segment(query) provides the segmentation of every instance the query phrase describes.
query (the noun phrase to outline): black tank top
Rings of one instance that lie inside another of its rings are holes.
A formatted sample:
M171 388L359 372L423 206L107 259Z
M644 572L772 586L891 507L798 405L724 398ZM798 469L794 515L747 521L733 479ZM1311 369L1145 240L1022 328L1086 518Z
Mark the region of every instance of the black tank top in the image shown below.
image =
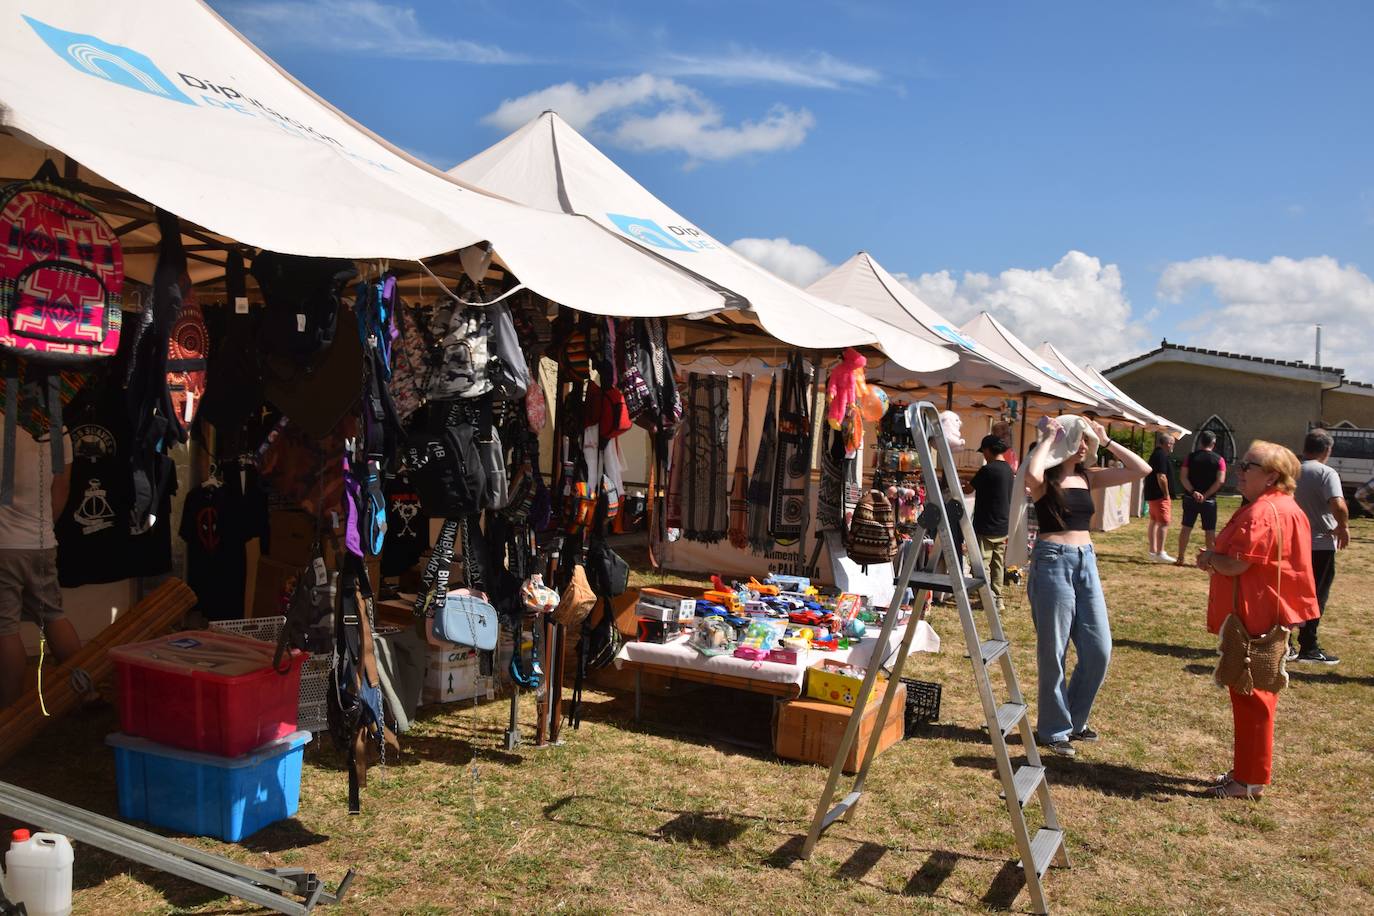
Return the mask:
M1048 491L1034 503L1040 534L1048 534L1069 531L1089 531L1091 521L1095 508L1090 489L1084 488L1061 489L1066 511L1063 525L1054 520L1051 510L1050 495Z

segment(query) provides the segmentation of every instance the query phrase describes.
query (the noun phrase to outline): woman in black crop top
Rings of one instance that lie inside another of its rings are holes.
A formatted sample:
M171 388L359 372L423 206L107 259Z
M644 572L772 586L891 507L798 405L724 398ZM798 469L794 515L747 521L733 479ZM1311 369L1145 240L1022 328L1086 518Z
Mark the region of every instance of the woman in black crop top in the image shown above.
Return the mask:
M1111 633L1089 529L1094 510L1091 490L1135 481L1150 472L1148 463L1108 437L1100 423L1075 417L1041 420L1042 439L1028 457L1025 480L1033 502L1040 529L1030 563L1028 596L1037 633L1038 685L1037 732L1040 742L1060 756L1076 756L1072 741L1094 741L1098 736L1087 724L1097 694L1104 680L1111 651ZM1100 442L1125 466L1108 468L1091 467ZM1072 642L1078 661L1066 686L1067 650Z

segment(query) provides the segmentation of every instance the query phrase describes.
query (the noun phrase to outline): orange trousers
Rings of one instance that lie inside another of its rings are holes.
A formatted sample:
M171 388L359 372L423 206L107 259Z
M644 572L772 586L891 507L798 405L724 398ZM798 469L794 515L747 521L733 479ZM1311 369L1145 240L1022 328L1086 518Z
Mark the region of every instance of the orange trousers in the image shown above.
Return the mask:
M1234 756L1233 775L1236 780L1254 785L1268 785L1271 781L1274 728L1277 693L1255 689L1249 696L1230 688L1234 728Z

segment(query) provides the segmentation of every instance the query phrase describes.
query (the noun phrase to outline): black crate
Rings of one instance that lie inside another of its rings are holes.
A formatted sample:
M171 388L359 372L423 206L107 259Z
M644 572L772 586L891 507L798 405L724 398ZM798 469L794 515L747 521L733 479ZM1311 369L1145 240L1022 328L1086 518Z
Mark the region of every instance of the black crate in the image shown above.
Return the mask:
M906 687L906 696L904 718L904 738L914 735L919 726L939 721L942 684L922 681L910 678L903 677L899 679Z

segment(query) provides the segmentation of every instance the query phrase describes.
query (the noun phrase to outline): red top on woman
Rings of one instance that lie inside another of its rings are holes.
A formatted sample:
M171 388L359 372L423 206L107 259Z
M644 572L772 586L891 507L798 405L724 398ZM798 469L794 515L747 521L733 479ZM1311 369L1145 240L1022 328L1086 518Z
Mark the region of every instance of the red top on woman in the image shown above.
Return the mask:
M1231 556L1251 563L1250 567L1237 578L1214 574L1211 579L1206 623L1210 632L1217 633L1226 617L1234 611L1252 636L1262 635L1277 625L1288 627L1319 616L1311 559L1311 532L1306 515L1291 496L1272 489L1239 510L1217 536L1214 554Z

